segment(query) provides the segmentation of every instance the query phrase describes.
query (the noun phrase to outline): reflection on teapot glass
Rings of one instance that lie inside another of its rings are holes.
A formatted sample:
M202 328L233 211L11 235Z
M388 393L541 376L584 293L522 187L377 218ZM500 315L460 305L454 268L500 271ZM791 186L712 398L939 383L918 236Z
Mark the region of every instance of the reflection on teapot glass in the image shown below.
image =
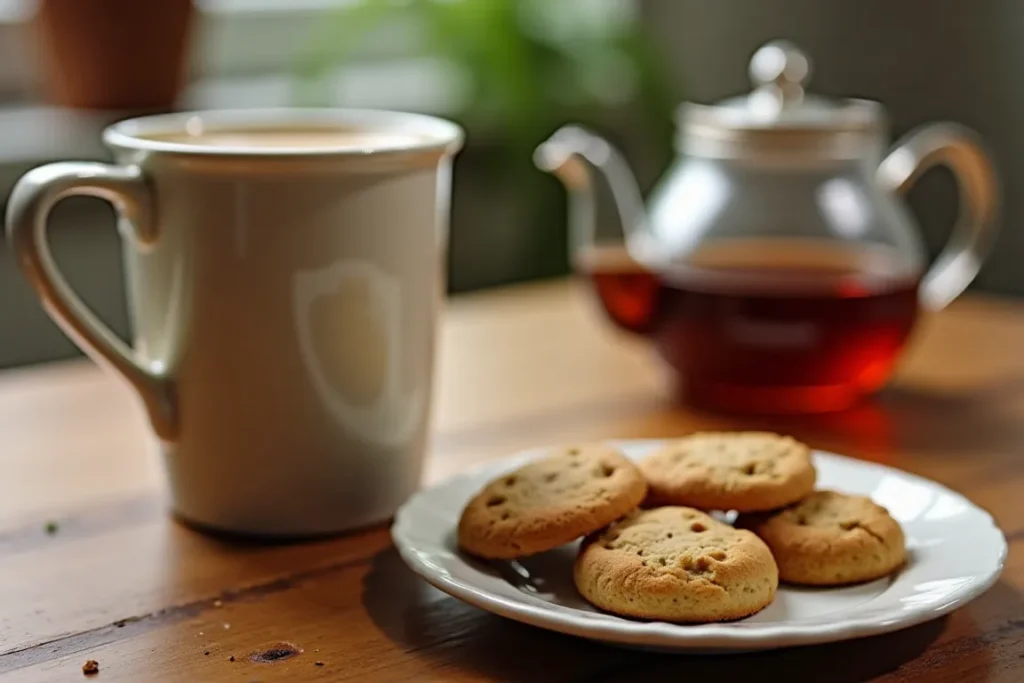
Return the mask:
M900 259L883 247L833 246L826 242L783 240L729 240L702 248L693 255L690 265L659 276L637 264L622 246L594 247L577 253L577 268L592 280L594 291L610 318L623 328L650 336L663 358L686 378L685 391L689 398L703 404L760 410L773 403L776 409L822 410L845 407L853 397L878 389L888 377L917 317L919 274L902 268Z

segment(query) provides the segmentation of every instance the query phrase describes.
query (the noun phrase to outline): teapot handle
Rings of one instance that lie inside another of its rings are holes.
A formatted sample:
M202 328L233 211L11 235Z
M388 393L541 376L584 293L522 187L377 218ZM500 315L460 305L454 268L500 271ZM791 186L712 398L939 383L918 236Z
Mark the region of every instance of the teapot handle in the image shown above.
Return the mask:
M897 143L877 169L876 180L883 190L894 193L903 193L926 171L937 165L945 165L953 172L959 187L959 216L948 243L922 281L920 299L923 306L931 310L941 310L963 292L977 274L993 243L998 227L996 221L999 197L998 181L993 162L980 143L978 135L966 127L953 123L932 123L914 130Z

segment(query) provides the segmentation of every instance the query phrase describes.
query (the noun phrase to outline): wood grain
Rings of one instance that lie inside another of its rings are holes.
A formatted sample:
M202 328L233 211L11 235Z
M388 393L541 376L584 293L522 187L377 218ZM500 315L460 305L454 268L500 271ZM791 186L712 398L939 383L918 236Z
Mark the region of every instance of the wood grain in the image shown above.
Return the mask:
M0 679L15 681L82 680L81 665L87 657L100 660L100 681L445 680L613 681L640 677L730 680L776 673L791 681L1024 681L1024 305L969 297L924 324L894 385L875 401L842 415L801 419L743 419L687 411L675 405L644 345L605 326L576 286L561 281L463 297L451 304L443 334L435 434L427 478L432 481L516 449L540 443L600 438L672 436L697 428L773 428L793 433L817 446L900 467L957 488L993 513L1012 541L1006 572L994 589L948 618L887 636L846 643L712 659L635 653L510 623L449 598L416 578L399 560L383 528L316 543L270 546L208 538L177 525L166 516L160 466L148 438L141 411L128 391L88 364L77 362L11 372L0 377L0 628ZM302 652L266 664L257 654L294 647ZM49 518L60 524L54 536L43 529Z

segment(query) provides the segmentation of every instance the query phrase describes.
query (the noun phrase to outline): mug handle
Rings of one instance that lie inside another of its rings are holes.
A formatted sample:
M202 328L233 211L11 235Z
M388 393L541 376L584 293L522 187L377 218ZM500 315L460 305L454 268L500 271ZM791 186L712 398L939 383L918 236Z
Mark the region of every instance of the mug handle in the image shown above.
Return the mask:
M111 203L118 213L121 230L144 250L155 242L157 236L152 214L152 196L139 167L86 162L59 162L32 169L17 181L8 202L6 218L8 237L21 270L40 298L45 310L58 326L92 359L119 372L140 395L156 434L164 440L172 439L176 430L171 381L166 369L157 363L143 364L127 344L102 323L71 288L55 264L47 239L48 216L56 203L69 196L80 195L99 197Z
M998 208L999 188L994 165L975 132L956 123L931 123L912 131L896 144L877 169L876 180L885 191L903 194L924 172L937 165L946 165L956 178L959 189L959 216L948 243L922 281L920 296L923 307L932 310L942 309L960 295L975 277L992 247L998 228L995 220Z

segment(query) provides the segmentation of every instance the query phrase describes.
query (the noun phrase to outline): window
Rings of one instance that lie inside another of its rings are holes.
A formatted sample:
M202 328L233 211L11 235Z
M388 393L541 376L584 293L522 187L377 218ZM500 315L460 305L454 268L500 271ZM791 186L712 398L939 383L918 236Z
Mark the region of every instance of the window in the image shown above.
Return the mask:
M180 103L183 108L231 108L255 106L286 106L298 103L296 81L300 60L318 34L318 29L359 0L196 0L197 12L190 54L190 81ZM41 75L33 41L31 22L38 4L37 0L0 0L0 165L31 164L59 158L99 158L104 155L98 132L119 114L61 110L41 102ZM321 88L327 102L352 106L372 106L446 114L457 108L461 97L454 69L416 52L415 27L391 25L355 50L358 64L337 71ZM0 189L9 190L9 183L0 169Z

